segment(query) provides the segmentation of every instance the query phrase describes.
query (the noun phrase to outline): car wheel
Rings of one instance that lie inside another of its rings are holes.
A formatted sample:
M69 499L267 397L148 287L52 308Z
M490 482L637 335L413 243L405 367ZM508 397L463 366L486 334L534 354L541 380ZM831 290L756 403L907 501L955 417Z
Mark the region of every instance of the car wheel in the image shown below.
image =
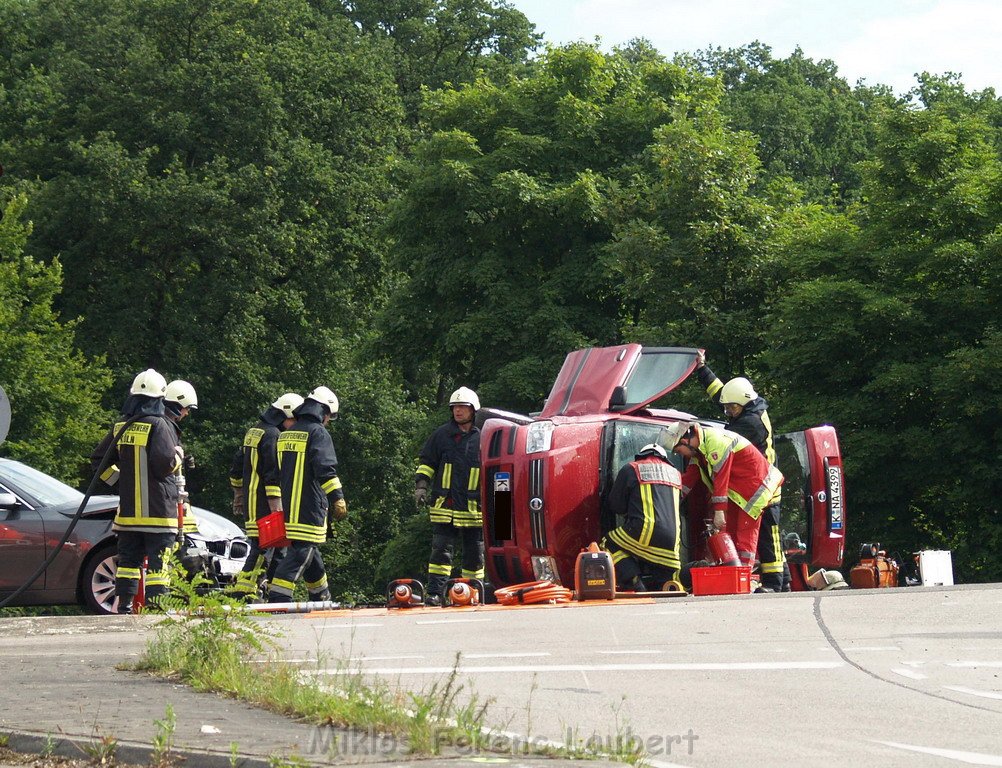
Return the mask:
M81 590L85 606L88 611L98 614L113 614L117 612L117 599L115 595L115 585L117 569L117 544L110 543L102 546L90 557L81 575Z

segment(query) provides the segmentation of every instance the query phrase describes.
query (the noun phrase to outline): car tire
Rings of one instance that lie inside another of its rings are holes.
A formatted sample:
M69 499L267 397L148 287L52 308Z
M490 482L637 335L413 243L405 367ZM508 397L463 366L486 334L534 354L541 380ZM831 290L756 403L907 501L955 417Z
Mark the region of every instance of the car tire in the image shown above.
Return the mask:
M84 606L91 613L107 615L117 613L117 599L115 595L115 580L117 569L117 544L112 541L99 547L89 558L81 574L81 590Z

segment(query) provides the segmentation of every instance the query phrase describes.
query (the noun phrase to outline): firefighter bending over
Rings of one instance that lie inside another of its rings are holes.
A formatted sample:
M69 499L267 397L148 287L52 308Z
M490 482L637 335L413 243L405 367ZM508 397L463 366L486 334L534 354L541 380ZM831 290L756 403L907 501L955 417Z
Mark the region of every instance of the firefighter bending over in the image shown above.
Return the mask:
M338 415L339 405L336 395L327 387L321 386L313 390L293 413L296 419L289 429L279 434L277 447L281 493L287 537L290 542L286 555L280 562L270 583L269 602L287 602L292 600L296 581L304 577L311 602L331 599L326 570L318 545L327 539L329 510L335 520L343 520L348 514L340 479L337 474L337 459L332 439L325 426Z
M608 501L610 511L625 518L623 524L608 532L602 542L602 547L611 553L615 568L617 585L638 591L645 591L639 561L646 562L660 589L665 582L678 580L680 565L680 526L679 517L681 474L670 462L666 451L661 445L647 444L636 454L635 459L621 468L612 487Z
M164 415L165 378L152 368L135 376L122 414L122 418L105 437L92 454L92 463L97 469L110 444L111 448L106 470L100 475L104 481L118 488L120 499L113 526L118 536L118 562L115 590L119 613L130 613L138 591L144 558L148 561L145 585L145 603L152 606L167 592L170 577L164 566L164 553L173 548L178 534L178 486L173 477L183 462L183 451L177 441L177 432ZM134 418L133 422L126 427L126 422Z
M281 431L289 429L295 421L294 410L304 403L304 398L296 393L286 393L273 402L261 415L258 423L246 431L241 446L235 454L229 476L233 494L233 512L238 519L244 520L245 530L250 543L250 551L232 591L241 598L256 598L258 593L257 576L264 567L267 558L267 579L271 579L285 552L284 548L273 548L269 559L259 545L258 519L282 508L277 451L277 442Z
M676 453L690 460L682 479L682 498L701 480L709 490L713 529L724 530L733 538L742 565L754 567L759 533L759 516L778 496L784 477L746 438L727 430L702 426L698 423L678 422L668 429L667 442Z
M721 406L728 418L727 429L744 437L760 451L772 465L776 463L772 426L768 413L768 402L757 394L749 380L743 377L736 377L723 384L706 364L705 353L700 352L697 363L697 374L709 397ZM780 540L781 508L779 494L760 516L760 527L757 553L761 572L761 587L756 591L768 592L789 591L791 578Z
M484 576L483 520L480 505L480 430L474 425L475 413L481 407L476 392L466 387L460 387L450 397L451 420L432 433L421 450L415 481L415 502L420 507L431 497L430 515L433 531L425 603L431 605L441 605L445 584L451 576L452 556L457 533L461 536L463 556L462 577L482 580Z

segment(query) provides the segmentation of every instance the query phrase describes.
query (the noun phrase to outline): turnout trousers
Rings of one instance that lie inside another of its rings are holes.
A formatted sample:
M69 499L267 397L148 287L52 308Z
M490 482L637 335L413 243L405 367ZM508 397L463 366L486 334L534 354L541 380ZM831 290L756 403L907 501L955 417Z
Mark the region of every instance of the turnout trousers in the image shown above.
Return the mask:
M286 550L285 556L281 559L269 584L269 602L292 602L295 584L300 578L305 579L310 601L330 600L326 569L317 543L294 540Z
M158 533L124 531L118 531L118 558L115 593L118 600L118 613L131 613L134 599L138 593L144 558L146 562L147 571L144 586L146 606L151 606L161 597L167 594L169 586L169 575L164 566L165 554L174 549L177 538L177 531L172 530Z
M450 523L432 522L432 547L428 567L429 577L427 587L427 594L442 597L446 583L451 576L454 547L457 534L461 537L462 547L462 578L484 580L484 547L482 526L456 526Z

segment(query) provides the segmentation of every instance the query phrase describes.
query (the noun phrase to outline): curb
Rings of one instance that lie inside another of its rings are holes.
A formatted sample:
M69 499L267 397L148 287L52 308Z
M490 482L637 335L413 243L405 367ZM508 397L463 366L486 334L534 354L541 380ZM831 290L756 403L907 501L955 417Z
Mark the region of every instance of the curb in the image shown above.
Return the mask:
M45 754L74 759L90 759L87 748L93 746L98 739L63 735L41 734L25 731L8 731L6 747L14 752L39 755ZM172 748L169 753L175 761L189 765L208 768L275 768L274 760L247 755L180 748ZM117 739L114 754L115 761L146 766L152 764L154 753L152 746ZM301 761L300 765L311 765Z

